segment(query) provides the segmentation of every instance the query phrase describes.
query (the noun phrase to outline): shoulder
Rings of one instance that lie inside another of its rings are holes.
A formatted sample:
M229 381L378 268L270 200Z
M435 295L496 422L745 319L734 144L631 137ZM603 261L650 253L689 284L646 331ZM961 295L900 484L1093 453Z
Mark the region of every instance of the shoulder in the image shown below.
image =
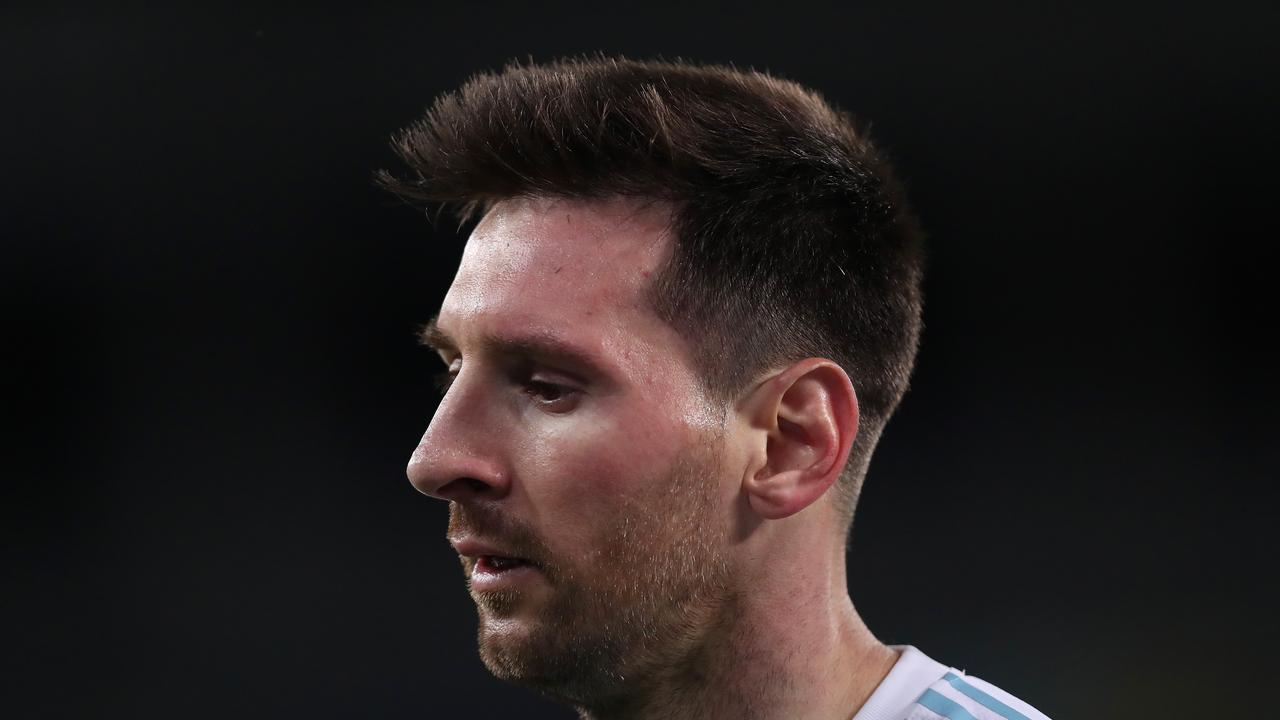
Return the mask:
M904 720L937 720L942 717L948 720L1049 720L1046 716L1024 701L997 687L979 678L967 675L953 668L923 691Z
M983 680L937 662L910 646L894 646L901 653L898 661L854 718L860 720L1047 720L1046 716L1024 701Z

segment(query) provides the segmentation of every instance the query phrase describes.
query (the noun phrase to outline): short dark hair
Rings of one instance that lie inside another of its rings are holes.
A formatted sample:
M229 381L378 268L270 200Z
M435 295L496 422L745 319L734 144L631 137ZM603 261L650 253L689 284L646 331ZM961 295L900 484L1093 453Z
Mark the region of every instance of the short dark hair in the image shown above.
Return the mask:
M655 311L690 343L696 366L712 396L728 401L763 373L811 356L827 357L847 371L859 397L862 427L840 484L848 522L873 448L908 385L919 341L923 255L920 228L888 163L850 117L801 85L759 72L728 67L592 56L538 64L510 64L502 72L477 74L456 91L439 96L424 118L398 133L392 144L411 170L409 178L380 172L378 182L401 197L456 211L464 223L506 198L537 195L586 199L620 195L671 202L675 248L667 266L655 276L651 297Z

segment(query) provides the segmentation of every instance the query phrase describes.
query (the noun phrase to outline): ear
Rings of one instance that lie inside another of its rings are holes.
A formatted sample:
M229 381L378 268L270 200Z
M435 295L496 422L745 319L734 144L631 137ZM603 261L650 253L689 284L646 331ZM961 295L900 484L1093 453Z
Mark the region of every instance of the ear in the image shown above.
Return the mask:
M793 515L818 500L837 480L849 455L858 427L859 412L855 391L846 373L834 362L820 358L811 358L797 363L757 385L738 405L738 412L746 430L750 459L743 481L743 489L753 511L764 519L779 519Z

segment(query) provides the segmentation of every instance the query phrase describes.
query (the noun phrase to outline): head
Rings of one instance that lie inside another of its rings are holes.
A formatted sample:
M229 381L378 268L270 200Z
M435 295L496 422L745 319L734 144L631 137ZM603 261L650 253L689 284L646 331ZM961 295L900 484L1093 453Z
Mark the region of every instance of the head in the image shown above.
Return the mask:
M921 256L919 230L887 165L851 120L809 90L762 74L721 68L598 58L508 68L498 75L480 75L437 101L423 120L401 133L396 145L412 172L406 177L381 176L386 185L404 197L479 219L439 315L424 334L449 365L450 385L409 466L415 487L451 502L450 538L458 546L481 616L481 654L494 672L588 705L621 694L621 688L685 661L728 619L747 588L738 548L770 521L807 514L842 548L863 476L881 430L906 389L919 334ZM515 569L491 556L518 558Z

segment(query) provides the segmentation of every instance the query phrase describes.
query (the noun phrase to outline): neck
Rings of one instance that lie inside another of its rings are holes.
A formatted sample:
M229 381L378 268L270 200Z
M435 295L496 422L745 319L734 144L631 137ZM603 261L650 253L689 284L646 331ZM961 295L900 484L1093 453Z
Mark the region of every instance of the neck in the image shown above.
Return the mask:
M897 653L876 640L855 611L845 585L843 547L828 562L780 564L791 569L774 579L750 577L750 593L739 593L715 628L694 654L648 678L641 687L607 705L579 709L582 720L645 720L806 718L816 720L849 720L868 698L897 660Z

